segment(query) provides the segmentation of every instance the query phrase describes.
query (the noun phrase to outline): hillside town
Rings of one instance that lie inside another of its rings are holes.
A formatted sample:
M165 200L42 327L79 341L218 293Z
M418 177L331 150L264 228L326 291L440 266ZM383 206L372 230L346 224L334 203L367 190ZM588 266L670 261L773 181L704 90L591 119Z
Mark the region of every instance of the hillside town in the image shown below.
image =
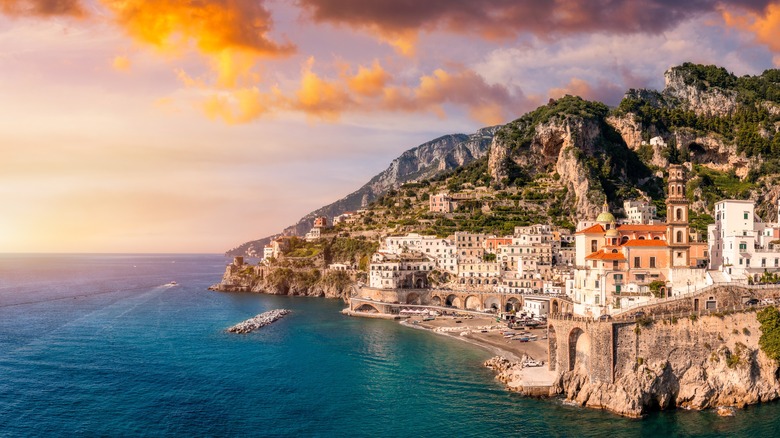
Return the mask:
M370 297L393 304L430 305L499 313L516 312L545 316L551 312L564 310L557 303L569 303L567 310L576 315L598 318L662 299L683 296L714 284L727 283L757 284L780 270L780 219L766 223L756 216L754 201L724 200L716 204L715 224L709 225L707 237L693 230L689 223L689 201L685 198L686 168L680 165L669 165L665 220L656 216L656 207L648 200L631 200L624 203L621 220L610 212L606 202L597 217L580 220L575 231L544 224L515 227L513 235L499 236L459 231L448 237L410 233L385 237L370 260L366 284L361 284L353 310L384 313L376 304L362 303L359 297ZM429 212L445 214L456 208L460 198L441 193L429 198ZM283 252L289 239L280 237L264 248L264 256L268 261ZM328 224L328 217L318 217L305 237L306 241L317 241ZM328 269L350 271L357 267L335 262ZM334 222L348 222L357 212L334 217ZM435 297L409 291L448 291ZM399 311L397 306L386 311Z

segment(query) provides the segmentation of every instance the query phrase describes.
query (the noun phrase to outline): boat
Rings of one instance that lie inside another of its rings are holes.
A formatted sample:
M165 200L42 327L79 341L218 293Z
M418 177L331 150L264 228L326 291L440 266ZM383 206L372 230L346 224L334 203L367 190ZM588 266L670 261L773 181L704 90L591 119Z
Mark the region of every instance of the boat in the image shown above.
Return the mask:
M543 365L541 362L532 359L524 362L523 361L523 366L526 367L539 367Z
M423 317L422 321L428 321L435 320L435 316L430 315Z
M172 281L166 284L168 286L176 286L179 284L175 281Z

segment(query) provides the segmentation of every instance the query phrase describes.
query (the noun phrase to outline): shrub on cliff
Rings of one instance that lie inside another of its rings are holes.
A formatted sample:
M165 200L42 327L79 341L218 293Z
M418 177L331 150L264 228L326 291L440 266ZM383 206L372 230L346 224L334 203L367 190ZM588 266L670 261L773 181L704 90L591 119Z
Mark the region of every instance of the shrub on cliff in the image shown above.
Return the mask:
M773 305L762 310L757 313L757 319L760 323L760 328L762 333L759 340L759 345L761 349L767 356L776 361L780 362L780 311Z

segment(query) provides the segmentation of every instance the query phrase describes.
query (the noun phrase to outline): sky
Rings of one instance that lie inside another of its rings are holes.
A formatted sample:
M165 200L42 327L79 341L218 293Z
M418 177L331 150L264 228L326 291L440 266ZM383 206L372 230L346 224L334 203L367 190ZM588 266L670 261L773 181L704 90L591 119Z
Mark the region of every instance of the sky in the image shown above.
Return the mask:
M470 133L483 126L507 123L551 99L571 94L616 105L627 88L663 88L663 71L687 61L722 66L740 76L780 67L780 1L653 0L287 0L0 0L0 252L148 252L221 253L246 241L277 233L309 212L353 192L405 150L447 133Z

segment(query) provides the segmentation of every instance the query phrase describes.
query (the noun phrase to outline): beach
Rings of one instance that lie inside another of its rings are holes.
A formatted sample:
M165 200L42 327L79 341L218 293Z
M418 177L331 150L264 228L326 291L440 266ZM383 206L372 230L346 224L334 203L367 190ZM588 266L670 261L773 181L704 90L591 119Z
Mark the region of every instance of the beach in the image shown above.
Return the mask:
M437 316L435 320L423 321L421 316L412 316L401 323L412 327L430 330L438 334L446 335L472 343L498 355L517 362L525 355L539 361L547 362L547 351L546 326L534 329L516 330L508 329L505 321L497 322L495 317L473 317ZM517 333L526 332L536 336L536 340L523 342L504 337L503 333L512 331Z

